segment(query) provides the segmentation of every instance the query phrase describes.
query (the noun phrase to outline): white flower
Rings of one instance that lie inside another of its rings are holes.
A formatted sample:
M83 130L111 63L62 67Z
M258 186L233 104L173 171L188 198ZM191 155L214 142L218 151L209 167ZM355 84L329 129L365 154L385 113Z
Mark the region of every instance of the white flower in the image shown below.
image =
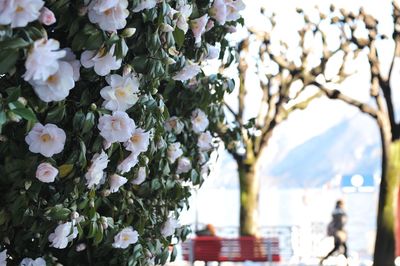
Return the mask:
M155 0L139 0L139 4L131 11L135 12L139 12L145 9L150 9L155 7L157 3L157 1Z
M124 185L127 181L128 180L124 177L116 174L114 174L110 176L110 182L109 180L110 186L110 192L113 193L118 191L120 187Z
M178 10L176 20L176 26L180 29L185 33L187 32L189 28L188 19L190 16L192 12L192 6L188 4L184 5L182 5Z
M174 163L176 160L176 159L180 157L183 153L182 149L180 147L181 144L178 142L176 142L169 145L167 151L167 155L170 162L170 163Z
M53 74L49 76L46 80L31 80L28 82L32 85L35 92L41 100L45 102L60 101L65 99L69 95L69 91L75 86L73 69L71 65L67 62L59 61L59 67L57 71Z
M6 266L7 262L6 264L7 256L7 250L2 250L4 251L0 252L0 266Z
M195 38L195 44L199 44L201 41L201 37L205 30L208 20L209 19L208 14L206 14L201 17L196 19L195 19L190 22L190 26L192 31Z
M227 11L227 6L225 2L225 0L215 0L210 10L210 16L216 20L220 25L224 25L226 21L228 10Z
M107 154L103 151L102 150L101 154L96 153L92 158L90 167L89 167L88 171L85 175L86 180L86 184L88 188L92 188L100 183L104 176L104 169L106 169L109 161L108 158Z
M65 132L60 128L53 124L47 124L44 126L40 123L36 123L32 129L28 134L25 139L26 142L29 146L29 150L34 153L39 153L46 157L50 157L61 152L64 148L66 137Z
M122 161L117 167L117 170L122 174L129 172L133 166L134 167L138 162L138 156L137 154L132 152L129 156Z
M98 127L100 131L100 135L107 141L112 143L117 142L124 142L129 140L135 130L135 124L134 120L129 117L127 113L120 111L116 111L111 115L104 115L99 118L99 122Z
M192 128L195 133L200 133L204 131L208 126L209 125L209 121L206 114L201 110L197 108L192 113L191 121L192 125Z
M56 176L57 176L59 172L57 168L53 167L51 164L47 163L42 163L37 167L36 174L36 178L41 181L45 183L49 183L54 182Z
M240 18L240 16L239 11L243 10L245 7L245 5L242 0L225 0L225 2L227 6L227 12L226 21L234 21Z
M75 55L70 48L65 48L62 50L66 52L66 54L61 60L69 63L71 66L73 70L73 77L74 81L78 81L80 77L80 67L81 65L79 60L77 60Z
M33 79L34 80L47 80L49 77L57 72L59 68L59 59L65 56L66 52L59 49L59 41L52 39L47 40L45 39L40 39L35 41L32 48L29 50L27 58L25 64L26 71L23 76L26 81Z
M207 44L207 51L208 51L207 55L207 59L213 60L211 59L217 59L219 57L220 51L220 47L209 45L211 44Z
M49 235L48 240L53 243L51 243L50 246L55 248L62 249L67 247L68 243L69 242L76 238L78 234L78 231L76 226L74 226L72 222L67 222L57 226L54 232Z
M144 182L147 176L146 172L146 168L144 167L140 167L137 174L137 177L130 182L135 185L139 185Z
M100 92L102 98L106 100L103 102L103 106L107 109L113 111L125 111L131 107L137 102L138 98L137 94L138 94L139 83L137 79L132 75L121 76L116 74L114 74L106 78L107 83L111 86L104 87Z
M197 75L201 71L201 67L198 65L190 63L187 64L177 73L173 77L174 80L183 81L188 80L192 78Z
M171 117L165 121L164 125L165 129L169 132L173 132L176 134L180 134L182 131L184 127L184 125L182 121L180 121L178 117L174 116Z
M34 260L30 258L25 258L21 261L20 266L46 266L46 262L43 258L39 257Z
M53 24L57 21L56 20L54 13L49 9L45 7L42 7L41 11L40 9L40 14L39 19L40 23L41 23L48 26Z
M126 150L131 151L137 154L139 154L142 152L146 152L148 148L149 144L150 136L150 132L146 132L142 129L137 127L127 142L124 143Z
M165 237L167 237L173 235L175 231L175 229L179 227L178 221L174 218L173 217L169 217L167 221L162 225L161 230L161 234Z
M138 234L136 230L132 230L134 229L132 227L129 227L125 228L114 237L114 243L111 245L115 248L126 248L131 244L133 244L137 242L138 240Z
M109 74L111 70L116 70L121 67L122 59L118 59L114 56L115 46L113 44L108 52L103 47L97 52L92 50L84 51L81 55L81 64L86 68L90 68L94 66L94 70L98 75L103 76Z
M190 171L192 169L191 162L188 157L182 157L178 159L178 163L176 172L177 174L186 173Z
M198 139L197 145L200 151L207 151L213 148L212 143L212 136L209 131L208 131L201 133Z
M128 0L113 0L109 1L101 0L96 0L91 2L89 6L89 11L88 15L89 19L92 23L97 23L102 30L109 31L115 31L124 28L126 25L126 19L129 15L128 6Z
M44 1L40 0L2 0L0 3L0 24L3 25L11 24L11 28L20 27L25 27L28 23L38 19L40 13L40 9L44 6Z

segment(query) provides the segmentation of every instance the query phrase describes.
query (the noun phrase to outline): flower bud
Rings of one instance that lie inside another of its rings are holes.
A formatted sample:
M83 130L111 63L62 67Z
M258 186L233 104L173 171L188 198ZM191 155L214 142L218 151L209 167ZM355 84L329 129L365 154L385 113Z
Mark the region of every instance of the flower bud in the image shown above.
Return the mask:
M170 32L174 31L174 28L171 26L165 23L162 23L160 27L160 30L163 32Z
M43 24L48 26L53 24L57 21L56 20L54 13L49 9L45 7L44 7L39 11L41 12L39 18L39 22Z
M121 36L125 38L127 38L131 37L135 34L136 30L136 28L125 28L122 33Z
M80 252L86 249L86 244L85 243L81 243L76 246L76 251L79 252Z

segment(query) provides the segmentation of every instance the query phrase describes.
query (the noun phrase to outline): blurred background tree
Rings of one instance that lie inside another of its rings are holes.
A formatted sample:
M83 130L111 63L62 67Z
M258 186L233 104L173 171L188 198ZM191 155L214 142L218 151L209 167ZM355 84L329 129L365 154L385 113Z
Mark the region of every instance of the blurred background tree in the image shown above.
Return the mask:
M322 91L330 99L338 99L355 107L375 120L380 132L382 148L382 172L377 219L377 231L373 265L394 265L395 251L395 228L398 190L398 181L400 173L400 125L395 116L396 110L394 104L392 79L396 72L396 60L400 55L400 10L397 4L393 3L393 30L391 38L380 31L377 20L362 9L357 12L351 12L331 6L329 12L320 11L317 17L311 16L299 8L299 25L298 36L291 36L292 43L288 42L284 32L279 27L279 22L274 14L265 14L267 24L264 30L250 28L248 36L241 42L238 48L240 57L239 68L240 81L237 94L237 100L226 103L227 115L235 120L227 128L221 128L221 136L229 152L237 162L240 181L240 234L245 235L255 235L257 228L257 212L259 181L257 173L262 153L266 148L276 126L286 119L293 110L306 108L312 99L320 96ZM368 75L363 76L369 83L369 100L364 102L350 96L348 92L343 92L345 81L355 75L361 69L367 69ZM262 97L254 96L256 88L253 72L257 74ZM257 116L250 117L246 109L253 109L260 106ZM254 93L250 98L248 93ZM260 105L256 101L261 99ZM267 13L266 9L260 12Z

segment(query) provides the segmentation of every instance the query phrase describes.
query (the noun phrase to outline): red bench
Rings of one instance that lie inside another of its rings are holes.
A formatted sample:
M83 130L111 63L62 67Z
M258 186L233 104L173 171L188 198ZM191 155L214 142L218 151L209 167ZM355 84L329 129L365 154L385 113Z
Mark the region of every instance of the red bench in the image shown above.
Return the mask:
M279 250L279 240L277 237L263 238L248 237L230 238L223 238L208 236L199 236L193 239L189 239L182 244L182 249L183 259L191 262L198 261L206 261L204 262L212 261L223 262L227 261L234 262L252 261L261 262L279 262L281 258Z

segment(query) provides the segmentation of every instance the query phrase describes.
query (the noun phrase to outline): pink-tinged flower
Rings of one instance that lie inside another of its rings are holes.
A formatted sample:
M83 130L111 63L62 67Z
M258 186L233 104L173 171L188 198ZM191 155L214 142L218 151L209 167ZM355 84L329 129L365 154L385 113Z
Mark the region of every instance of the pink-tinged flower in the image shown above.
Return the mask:
M32 85L35 92L40 99L45 102L60 101L65 99L69 95L69 91L75 86L74 75L72 66L67 62L59 61L59 67L57 71L53 74L49 76L46 80L31 80L28 82Z
M145 9L150 9L155 7L157 3L157 1L155 0L139 0L138 6L137 4L132 11L135 12L139 12Z
M190 16L192 13L192 6L188 4L187 4L179 7L177 12L176 19L176 26L180 29L185 33L188 31L189 27L188 20Z
M128 6L128 0L113 0L109 1L101 0L93 0L89 6L89 11L88 15L89 19L92 23L97 23L102 30L109 31L115 31L124 28L126 25L126 19L129 15Z
M181 121L180 121L178 117L174 116L171 117L165 121L164 126L165 129L169 132L173 132L178 135L181 133L184 127L184 123Z
M212 136L210 132L208 131L201 133L198 139L197 145L200 151L207 151L213 148L212 143Z
M49 235L48 240L53 243L51 243L50 246L55 248L62 249L66 248L69 242L70 242L75 238L77 237L78 233L77 227L71 222L67 222L57 226L54 232Z
M54 13L49 9L47 7L43 7L40 11L39 22L43 24L48 26L53 24L57 21L56 20Z
M171 164L175 162L183 153L182 149L180 148L181 144L179 142L175 142L175 143L170 144L167 149L167 156Z
M176 80L181 81L185 81L190 79L194 77L199 73L201 72L201 68L199 65L193 64L190 62L184 66L180 71L173 76L173 79Z
M44 5L44 1L40 0L2 0L0 3L0 25L6 25L11 24L11 28L21 27L25 27L28 23L38 19L40 15L40 10Z
M128 180L124 177L116 174L114 174L110 176L109 185L110 183L110 192L113 193L118 191L120 187L124 185L127 181Z
M94 71L100 76L104 76L110 73L111 70L117 70L121 67L122 59L118 59L114 56L115 46L113 44L108 52L103 47L97 52L92 50L88 51L84 51L81 55L81 63L85 68L89 68L94 67ZM123 43L123 50L126 51L127 49L126 45L127 44Z
M225 0L225 2L227 6L227 12L226 21L234 21L239 19L240 17L239 11L243 10L245 7L245 5L242 0Z
M205 31L207 32L207 31L211 30L214 26L214 21L213 20L209 20L207 23Z
M34 153L39 153L46 157L50 157L61 152L64 148L66 137L65 131L53 124L47 124L44 126L40 123L36 123L32 129L28 134L25 139L26 142L29 146L29 150Z
M58 49L60 45L57 40L51 39L48 40L44 39L40 39L35 41L32 48L29 50L27 58L25 64L26 71L23 76L26 81L32 80L47 80L49 77L57 72L59 68L59 59L65 56L66 52Z
M135 185L139 185L144 182L147 176L146 172L146 168L144 167L140 167L137 174L137 177L130 182Z
M123 76L114 74L106 78L106 82L110 85L103 88L100 92L102 98L106 100L103 102L103 106L107 109L113 111L125 111L131 107L137 102L138 98L139 86L139 82L134 76L130 74Z
M49 183L54 182L55 178L58 174L59 173L58 169L52 166L51 164L47 163L42 163L37 167L36 174L36 178L42 182L47 183Z
M173 235L175 231L175 229L179 227L179 223L178 222L175 218L171 217L169 217L167 221L162 225L161 230L161 234L165 237L167 237Z
M131 244L133 244L137 242L138 240L138 232L131 227L126 227L128 228L125 228L114 237L114 243L111 245L115 248L120 248L124 249L128 247Z
M226 21L228 10L227 11L227 6L225 2L225 0L215 0L209 12L210 16L216 20L220 25L224 25Z
M100 184L105 175L104 171L107 167L109 160L107 155L103 150L101 153L97 153L92 157L91 164L86 174L85 173L86 184L88 188L92 188Z
M132 135L135 130L135 124L134 120L129 117L127 113L121 111L117 111L110 115L104 115L99 118L99 122L98 127L100 131L100 135L107 141L112 143L117 142L124 142L128 140Z
M129 156L122 161L117 167L117 170L122 174L129 172L138 162L138 155L132 152Z
M182 157L178 159L178 163L176 173L179 174L185 173L189 172L192 168L190 159L186 157Z
M204 130L208 127L209 123L209 121L206 114L201 110L197 108L192 113L191 121L192 123L192 128L195 133L199 133L204 132Z
M201 42L201 37L204 32L205 32L205 28L209 19L208 14L206 14L201 17L193 20L191 20L190 25L192 31L195 38L195 43L198 44Z
M142 129L140 128L136 128L133 133L129 140L124 143L126 150L139 154L142 152L146 152L148 148L150 139L150 132L146 132Z

